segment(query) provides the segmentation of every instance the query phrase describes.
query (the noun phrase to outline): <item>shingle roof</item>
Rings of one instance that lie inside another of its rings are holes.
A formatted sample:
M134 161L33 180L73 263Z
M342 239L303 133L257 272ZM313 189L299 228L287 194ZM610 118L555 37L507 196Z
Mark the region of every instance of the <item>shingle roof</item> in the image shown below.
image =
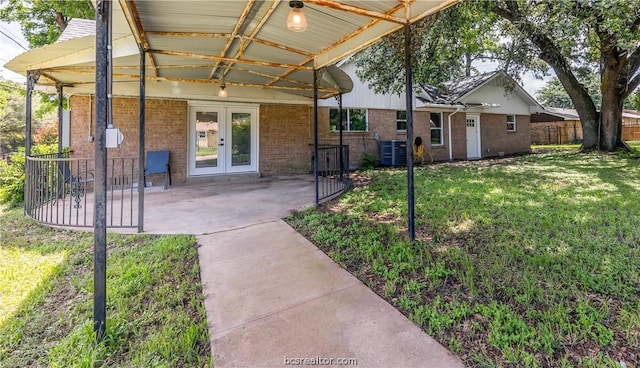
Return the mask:
M419 83L424 93L420 93L417 98L424 102L439 104L455 104L461 98L501 72L499 71L494 71L461 79L456 81L444 82L444 90L440 91L437 87L424 83Z
M95 33L96 27L94 20L90 20L74 18L70 20L67 26L60 36L56 42L61 42L77 38L96 34Z

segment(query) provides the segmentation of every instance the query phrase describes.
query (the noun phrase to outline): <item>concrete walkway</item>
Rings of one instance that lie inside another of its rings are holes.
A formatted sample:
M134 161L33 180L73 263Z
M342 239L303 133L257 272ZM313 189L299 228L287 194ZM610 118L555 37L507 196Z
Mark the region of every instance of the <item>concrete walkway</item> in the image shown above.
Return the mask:
M463 367L461 361L444 348L358 280L335 263L321 251L281 220L263 221L254 224L237 219L235 228L197 237L199 245L199 256L208 321L215 367L274 367L294 365L309 366L407 367Z

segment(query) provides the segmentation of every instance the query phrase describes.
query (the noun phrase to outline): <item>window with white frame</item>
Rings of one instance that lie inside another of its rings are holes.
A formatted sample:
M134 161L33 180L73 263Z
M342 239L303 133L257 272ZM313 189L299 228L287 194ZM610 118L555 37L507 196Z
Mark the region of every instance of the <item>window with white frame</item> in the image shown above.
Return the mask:
M367 114L367 109L343 109L343 114L344 120L343 131L351 132L364 131L368 131ZM330 131L338 131L340 122L339 109L331 107L329 119Z
M516 119L515 115L506 115L507 123L507 131L510 132L515 132L516 130Z
M397 131L406 131L407 127L407 118L406 111L396 111L396 123Z
M436 113L432 112L430 115L430 125L431 141L431 145L442 145L443 143L442 115L442 113Z

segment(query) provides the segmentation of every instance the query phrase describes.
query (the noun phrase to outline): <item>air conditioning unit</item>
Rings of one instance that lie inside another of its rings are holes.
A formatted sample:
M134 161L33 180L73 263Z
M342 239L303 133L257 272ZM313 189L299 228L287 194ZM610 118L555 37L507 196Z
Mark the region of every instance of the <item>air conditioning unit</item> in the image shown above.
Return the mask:
M402 166L406 165L407 161L407 145L406 141L401 141L394 140L390 141L379 141L379 150L380 164L384 166Z

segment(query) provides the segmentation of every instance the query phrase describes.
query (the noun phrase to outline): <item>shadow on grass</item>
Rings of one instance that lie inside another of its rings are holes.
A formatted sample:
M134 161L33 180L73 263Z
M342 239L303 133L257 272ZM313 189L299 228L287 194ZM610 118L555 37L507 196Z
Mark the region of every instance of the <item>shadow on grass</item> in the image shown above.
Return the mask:
M108 235L107 295L107 333L102 343L97 344L92 329L93 291L93 237L91 233L59 230L43 227L24 217L19 209L1 213L3 248L13 249L17 252L38 252L44 255L52 255L65 251L65 256L50 274L42 277L42 281L31 291L13 315L0 326L0 359L2 367L48 366L186 366L201 367L211 365L209 340L194 238L189 236Z

